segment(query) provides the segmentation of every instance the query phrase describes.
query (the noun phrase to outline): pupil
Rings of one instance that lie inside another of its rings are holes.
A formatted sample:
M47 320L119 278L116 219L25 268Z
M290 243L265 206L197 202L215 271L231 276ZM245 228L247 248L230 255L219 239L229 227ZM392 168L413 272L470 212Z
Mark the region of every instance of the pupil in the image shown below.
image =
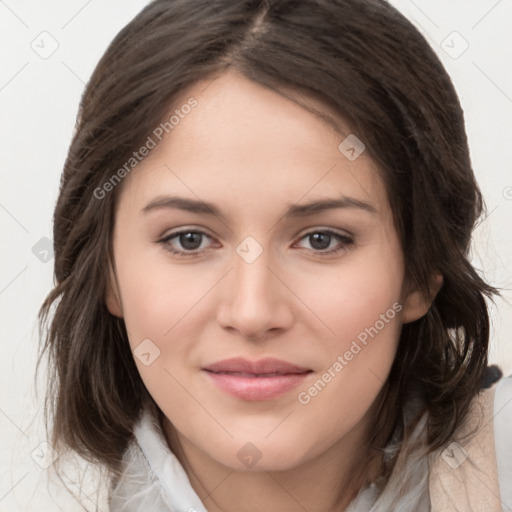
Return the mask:
M180 235L179 240L182 247L186 249L193 250L197 249L200 245L201 239L201 233L189 232Z
M311 235L310 234L310 239L311 245L313 248L321 250L324 249L328 248L330 243L331 235L326 233L316 233Z

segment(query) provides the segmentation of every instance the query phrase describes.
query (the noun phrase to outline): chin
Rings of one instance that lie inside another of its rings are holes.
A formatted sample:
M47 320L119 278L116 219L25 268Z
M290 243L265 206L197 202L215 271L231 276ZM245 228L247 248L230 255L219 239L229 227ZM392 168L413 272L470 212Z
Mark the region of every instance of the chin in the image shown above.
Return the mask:
M221 450L215 453L210 452L209 455L219 463L235 471L254 472L273 471L283 471L290 470L300 465L308 460L308 455L305 451L304 443L300 442L296 444L284 444L282 436L271 441L267 439L255 440L251 441L246 437L240 440L232 440L228 446L220 446Z

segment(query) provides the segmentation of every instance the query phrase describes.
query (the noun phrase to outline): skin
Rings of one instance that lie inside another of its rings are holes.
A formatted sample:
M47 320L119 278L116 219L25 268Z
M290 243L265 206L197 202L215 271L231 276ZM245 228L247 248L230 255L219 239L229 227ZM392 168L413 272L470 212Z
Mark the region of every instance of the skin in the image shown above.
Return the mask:
M114 256L111 287L105 300L111 313L125 319L132 351L148 337L161 353L148 367L135 358L142 379L163 413L167 441L184 466L194 488L209 511L342 511L362 484L350 480L353 468L369 452L364 438L371 429L371 415L393 362L402 325L425 315L431 302L405 283L403 256L383 182L366 151L352 163L337 148L351 130L338 118L339 131L292 100L229 71L212 81L194 84L176 104L181 105L192 95L199 105L175 127L157 148L124 180L117 208L113 241ZM248 401L229 396L212 384L200 367L236 355L253 360L272 356L313 370L304 384L280 397L264 401ZM362 331L376 322L396 302L403 308L307 405L298 402L298 392L306 390L343 354ZM374 211L354 207L332 208L303 217L284 217L287 207L342 196L370 204ZM169 194L216 204L223 217L165 207L141 211L151 202ZM163 238L184 228L205 233L192 257L172 254L169 249L187 250L177 236L162 243ZM248 235L256 239L263 251L253 263L247 263L235 250ZM332 237L323 252L308 235L327 229L352 238L351 244ZM248 441L258 448L262 458L250 469L236 455ZM319 99L299 97L321 112L329 111ZM377 475L378 463L369 466L366 477ZM339 252L327 256L324 251L338 248Z

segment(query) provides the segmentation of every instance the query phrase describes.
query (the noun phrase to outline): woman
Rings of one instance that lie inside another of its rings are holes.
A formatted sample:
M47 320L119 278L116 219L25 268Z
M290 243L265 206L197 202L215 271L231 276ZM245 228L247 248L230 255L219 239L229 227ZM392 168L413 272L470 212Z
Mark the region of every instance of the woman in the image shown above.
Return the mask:
M510 378L485 391L499 376L487 371L489 323L486 301L496 291L482 279L468 261L471 231L484 206L472 171L462 111L449 77L420 33L393 8L383 1L243 1L156 0L145 9L113 40L86 88L64 172L54 220L56 286L42 306L43 324L55 304L45 348L54 369L48 396L55 446L69 449L109 470L111 511L236 511L277 510L353 511L496 510L509 505L510 464L502 455L510 447L507 411L497 414L512 396Z

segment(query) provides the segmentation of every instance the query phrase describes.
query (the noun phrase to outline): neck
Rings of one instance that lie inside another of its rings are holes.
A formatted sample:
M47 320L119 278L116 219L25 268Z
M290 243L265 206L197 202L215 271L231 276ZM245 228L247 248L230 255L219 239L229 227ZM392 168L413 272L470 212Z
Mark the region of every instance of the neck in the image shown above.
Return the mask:
M382 468L382 459L379 452L368 447L364 442L366 429L360 423L323 454L288 470L274 471L239 471L222 465L199 449L179 433L166 418L162 418L163 428L171 449L183 466L190 480L192 486L209 512L228 512L242 510L249 512L265 510L278 510L282 512L295 512L299 510L315 510L315 512L343 512L364 485L380 476Z

